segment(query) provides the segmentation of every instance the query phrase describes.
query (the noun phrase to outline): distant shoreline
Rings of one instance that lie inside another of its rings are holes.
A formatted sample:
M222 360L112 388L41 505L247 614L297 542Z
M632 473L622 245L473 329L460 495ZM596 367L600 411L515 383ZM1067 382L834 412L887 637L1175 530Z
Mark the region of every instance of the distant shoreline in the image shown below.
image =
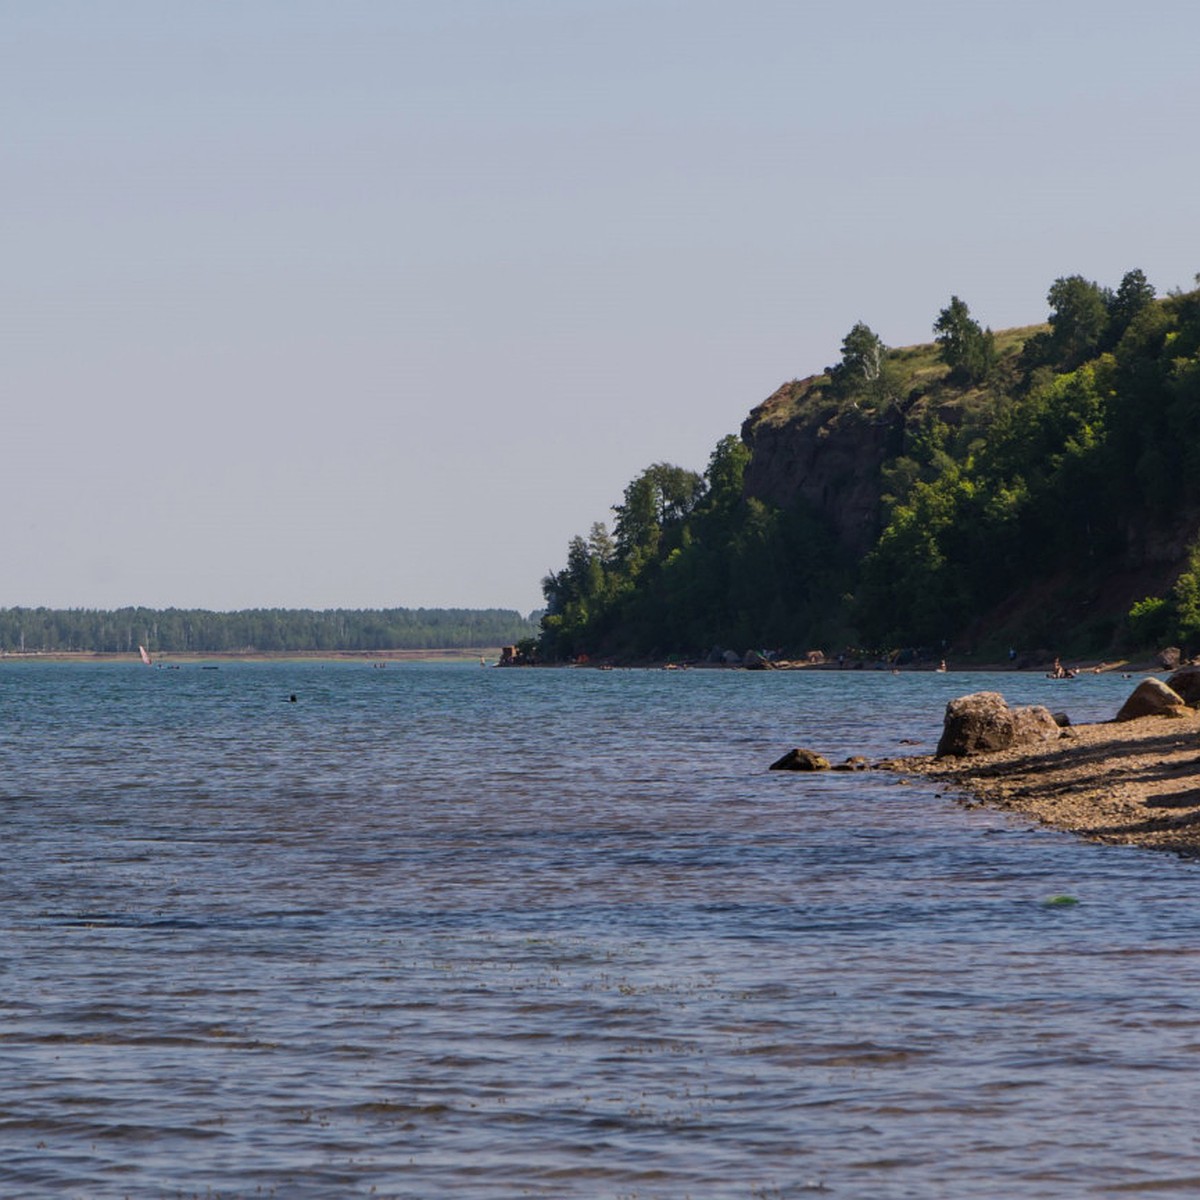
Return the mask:
M154 663L181 665L217 662L435 662L477 661L481 658L495 660L500 654L500 647L479 648L401 649L362 651L268 651L150 652ZM138 653L74 651L29 651L25 652L0 652L0 662L92 662L99 663L140 662Z
M635 669L680 671L695 670L874 673L970 675L984 673L1023 676L1050 675L1050 662L1017 666L1009 662L986 662L962 661L950 664L943 670L932 660L898 666L888 662L865 659L846 660L842 665L835 658L820 661L778 660L755 662L712 662L705 660L635 660L595 659L584 662L552 662L517 665L522 668L529 666L591 670ZM1128 660L1072 662L1074 677L1120 673L1133 675L1163 673L1164 667L1148 659Z
M150 651L154 663L178 665L218 662L451 662L500 661L501 646L371 650L203 651ZM587 662L557 662L520 664L513 669L644 670L756 671L761 670L815 672L934 674L938 669L932 661L895 667L883 661L847 660L844 665L829 659L819 662L784 660L763 664L663 660L622 662L598 659ZM62 662L99 663L140 662L138 652L60 651L0 651L0 662ZM1164 668L1152 662L1119 660L1075 664L1080 675L1127 673L1134 675L1161 672ZM949 664L946 675L1002 674L1033 675L1046 673L1043 665L1016 667L1009 663L969 663Z

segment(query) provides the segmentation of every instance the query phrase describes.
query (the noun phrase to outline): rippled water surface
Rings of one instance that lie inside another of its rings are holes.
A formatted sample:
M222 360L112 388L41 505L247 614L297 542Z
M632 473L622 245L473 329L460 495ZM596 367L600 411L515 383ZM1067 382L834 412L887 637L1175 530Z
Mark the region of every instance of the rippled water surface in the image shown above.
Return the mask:
M220 669L0 664L0 1194L13 1196L792 1197L1002 1197L1197 1194L1200 1183L1195 1111L1200 1097L1200 866L1144 851L1086 844L884 774L805 777L764 770L783 750L805 744L835 757L932 750L947 698L987 686L1091 720L1110 716L1133 684L1119 679L848 673L502 671L456 666L222 665Z

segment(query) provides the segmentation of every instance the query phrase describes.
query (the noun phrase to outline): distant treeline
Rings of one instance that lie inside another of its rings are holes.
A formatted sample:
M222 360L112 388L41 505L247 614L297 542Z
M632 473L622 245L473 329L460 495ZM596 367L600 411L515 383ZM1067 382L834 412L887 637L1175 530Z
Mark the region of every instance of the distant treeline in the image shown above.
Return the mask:
M0 609L0 650L7 652L72 652L137 653L139 644L158 652L377 651L409 649L485 648L511 644L529 636L537 625L513 610L423 609L337 610L255 609L231 612L133 607L114 610L27 608Z

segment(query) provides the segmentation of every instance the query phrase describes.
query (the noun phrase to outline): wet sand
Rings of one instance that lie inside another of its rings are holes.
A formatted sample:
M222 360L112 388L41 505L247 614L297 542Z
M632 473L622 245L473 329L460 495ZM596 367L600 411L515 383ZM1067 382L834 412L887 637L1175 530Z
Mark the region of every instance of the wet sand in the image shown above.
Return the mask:
M887 764L891 769L944 782L948 788L962 789L966 801L1028 814L1044 824L1097 841L1130 844L1200 857L1200 713L1189 709L1182 717L1147 717L1132 721L1075 726L1053 743L963 758L910 757Z

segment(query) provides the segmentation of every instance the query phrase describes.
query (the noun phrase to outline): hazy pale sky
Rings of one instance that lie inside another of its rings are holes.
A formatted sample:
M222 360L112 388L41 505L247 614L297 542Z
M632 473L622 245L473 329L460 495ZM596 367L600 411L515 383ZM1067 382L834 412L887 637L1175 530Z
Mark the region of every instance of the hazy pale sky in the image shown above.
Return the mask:
M715 443L782 382L836 362L843 334L862 318L891 346L923 341L953 292L994 329L1044 319L1049 284L1075 272L1111 285L1139 266L1162 293L1200 272L1200 7L1191 0L808 0L0 0L1 333L0 606L540 607L540 580L646 465L663 460L702 470Z

